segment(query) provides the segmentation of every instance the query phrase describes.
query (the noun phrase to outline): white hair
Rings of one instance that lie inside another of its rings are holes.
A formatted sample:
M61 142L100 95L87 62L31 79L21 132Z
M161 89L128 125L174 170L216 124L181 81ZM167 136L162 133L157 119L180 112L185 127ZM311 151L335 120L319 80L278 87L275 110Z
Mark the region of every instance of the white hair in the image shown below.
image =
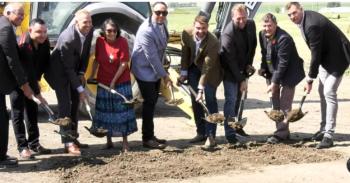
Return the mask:
M3 13L4 16L8 16L8 13L11 12L12 12L20 8L23 8L24 7L22 3L8 3L5 7Z

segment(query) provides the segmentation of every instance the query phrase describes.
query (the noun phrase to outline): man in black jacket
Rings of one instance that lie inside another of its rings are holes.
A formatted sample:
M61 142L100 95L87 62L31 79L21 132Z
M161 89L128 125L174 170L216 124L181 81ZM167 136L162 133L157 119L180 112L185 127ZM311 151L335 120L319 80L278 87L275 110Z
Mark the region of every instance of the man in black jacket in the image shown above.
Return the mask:
M69 26L61 33L57 41L57 43L52 53L48 70L45 74L45 78L53 89L55 90L57 98L59 111L59 118L69 117L72 121L72 124L67 127L61 127L61 130L66 133L77 133L78 125L78 112L79 102L88 99L84 88L85 80L84 74L85 74L90 54L91 43L93 35L91 13L84 9L80 9L75 14L75 21L76 23ZM62 137L62 142L65 147L65 152L75 155L81 155L80 148L88 147L87 144L81 144L78 140L64 137Z
M234 117L237 115L235 110L238 93L247 90L247 70L253 69L252 64L257 43L256 34L256 27L254 21L247 19L247 13L245 5L241 4L237 4L231 9L232 20L225 28L222 34L221 39L220 59L224 74L223 82L224 86L225 101L224 108L224 114L226 118L230 117ZM225 136L229 143L237 143L236 135L236 131L229 127L226 119L224 124L225 130ZM244 135L244 131L242 130Z
M333 146L333 135L335 130L338 105L337 96L337 90L341 82L343 74L348 67L350 59L349 57L350 45L349 41L339 28L324 16L314 11L304 11L301 5L297 2L291 2L286 5L286 9L291 20L293 22L300 28L302 35L311 51L311 58L310 67L305 88L309 93L311 90L313 81L319 74L319 85L318 89L321 102L321 118L320 129L313 137L314 140L322 140L320 144L318 144L317 148L328 148Z
M22 4L18 3L9 3L5 8L3 12L4 16L0 17L0 84L0 151L0 168L4 167L13 166L17 166L17 159L7 155L8 138L9 118L6 107L5 95L13 91L16 87L20 87L23 91L24 95L29 98L32 98L33 92L30 87L20 62L18 54L18 46L16 41L15 28L20 25L23 20L24 14L24 9Z
M19 52L20 60L26 74L30 86L33 90L35 97L39 99L43 103L47 103L40 93L40 89L39 82L50 58L50 46L47 35L47 28L44 21L40 19L33 19L30 24L29 31L21 36L19 47ZM51 150L47 149L40 145L39 140L38 115L38 105L32 100L25 97L22 90L18 87L13 91L11 92L10 96L12 112L12 119L14 132L16 137L18 150L22 159L28 159L32 157L32 153L43 154L47 154L51 152ZM24 119L24 109L26 113L27 118L25 126L23 119ZM26 137L26 130L28 133L28 140Z
M262 60L261 67L258 74L267 77L268 86L267 91L272 93L273 110L281 110L285 117L283 121L276 121L276 127L277 129L272 136L267 139L267 142L274 144L286 139L289 138L290 133L289 128L289 124L287 120L287 114L291 109L295 91L295 87L305 76L303 65L303 61L299 56L294 42L291 36L284 30L277 26L277 21L274 15L268 12L263 18L263 30L259 32L259 39L261 48Z

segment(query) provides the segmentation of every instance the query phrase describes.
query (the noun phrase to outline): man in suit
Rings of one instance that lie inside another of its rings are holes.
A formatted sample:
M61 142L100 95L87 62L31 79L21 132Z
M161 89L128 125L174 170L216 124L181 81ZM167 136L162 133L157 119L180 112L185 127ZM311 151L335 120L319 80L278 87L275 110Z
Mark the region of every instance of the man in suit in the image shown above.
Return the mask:
M311 56L310 67L305 88L308 93L311 91L313 81L319 74L319 85L318 89L321 102L321 118L320 129L313 137L314 140L322 140L317 146L317 148L328 148L333 146L333 136L335 131L337 110L338 109L337 90L341 82L343 74L348 67L350 60L349 56L350 46L349 40L346 37L340 30L340 29L324 16L314 11L304 11L301 5L297 2L291 2L286 5L286 10L288 11L288 15L291 21L295 23L300 28L301 33L307 44L311 52Z
M247 15L246 6L242 4L235 4L231 11L232 20L225 28L222 34L221 39L220 58L222 67L224 74L223 80L225 100L224 111L225 118L236 117L236 101L239 100L239 92L247 91L247 83L248 73L251 73L254 69L252 65L257 43L255 21L247 19ZM224 125L225 129L225 135L228 142L233 144L237 142L236 133L244 136L246 135L243 130L236 131L228 126L226 119Z
M154 134L154 120L153 122L155 106L157 102L161 79L162 79L166 86L170 87L172 84L168 73L163 67L165 56L165 50L167 46L168 34L167 28L165 23L168 12L167 9L167 5L163 2L155 2L152 7L152 15L141 24L137 32L131 59L131 69L137 81L139 88L144 100L142 110L142 134L143 146L149 148L163 149L165 147L166 140L157 138Z
M42 96L40 90L39 82L44 71L47 67L47 63L49 62L50 54L50 46L47 34L47 28L44 21L40 19L33 19L30 24L29 31L21 36L19 47L20 60L27 77L30 86L33 90L36 97L43 103L47 103L45 99ZM32 158L32 153L39 154L48 154L52 151L43 147L39 142L38 113L38 105L32 100L30 100L24 96L23 92L18 86L10 95L13 127L21 159L28 159ZM24 123L24 111L26 111L26 126ZM28 133L28 138L26 138L26 130Z
M23 20L24 16L24 9L22 4L18 3L9 3L4 9L2 18L0 16L0 84L1 82L0 89L0 167L17 166L17 158L11 157L7 155L9 120L8 111L7 113L5 95L11 93L16 87L20 87L24 94L27 98L31 99L33 95L33 92L30 87L26 76L22 67L19 59L18 46L16 41L15 28L20 25Z
M295 91L295 87L305 76L303 65L303 61L299 56L294 42L291 36L284 30L277 26L277 21L275 15L268 13L262 17L263 25L263 30L259 32L259 38L261 49L262 58L261 67L258 72L260 76L265 76L268 84L267 91L272 93L273 110L281 110L285 117L283 121L276 121L276 130L273 135L267 139L267 143L275 144L281 141L288 139L290 134L289 125L287 118L287 113L291 110Z
M216 130L216 124L210 123L204 120L204 112L202 106L196 101L203 100L203 95L205 95L205 100L210 113L218 113L218 108L216 96L216 90L222 79L220 62L218 57L219 43L215 35L208 32L208 17L198 15L195 19L192 27L186 29L182 32L181 41L182 47L181 70L181 74L178 81L183 82L187 79L189 84L196 92L198 97L191 96L193 112L197 129L196 128L197 135L189 141L192 143L200 142L208 138L208 143L203 147L211 148L216 146L215 140Z
M45 75L51 87L55 90L58 102L59 114L59 118L69 117L73 122L67 127L61 127L61 130L66 133L70 133L77 134L78 125L78 121L77 117L78 113L79 101L83 102L87 97L84 87L85 83L84 75L86 70L90 54L91 42L93 34L92 25L92 21L90 13L86 10L82 9L75 13L75 23L66 28L60 35L57 41L57 43L51 55L51 61L50 59L49 69ZM86 144L82 144L77 140L65 137L62 137L62 143L64 143L65 148L65 152L75 155L81 155L80 148L88 147Z

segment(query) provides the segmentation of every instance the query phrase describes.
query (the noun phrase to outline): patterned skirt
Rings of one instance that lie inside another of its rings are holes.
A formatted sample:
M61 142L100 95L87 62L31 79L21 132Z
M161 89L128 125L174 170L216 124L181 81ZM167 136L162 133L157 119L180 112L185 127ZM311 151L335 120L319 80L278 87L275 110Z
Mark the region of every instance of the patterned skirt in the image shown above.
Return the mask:
M97 92L95 108L94 123L93 125L96 127L101 127L108 130L108 136L115 137L127 136L132 133L137 131L137 126L135 114L134 110L132 106L124 105L123 102L124 102L123 98L118 95L110 93L109 91L100 87L97 87ZM115 88L116 91L124 95L128 99L132 98L131 84L129 80L128 82L121 83L116 85Z

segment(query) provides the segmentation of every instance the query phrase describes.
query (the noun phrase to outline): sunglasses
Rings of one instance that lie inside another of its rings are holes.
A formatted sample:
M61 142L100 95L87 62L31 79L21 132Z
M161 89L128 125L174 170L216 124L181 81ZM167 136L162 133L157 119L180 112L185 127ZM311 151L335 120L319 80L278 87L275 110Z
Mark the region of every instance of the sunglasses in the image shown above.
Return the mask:
M106 32L109 33L116 33L116 29L107 29Z
M162 15L163 16L167 16L168 15L168 11L154 11L154 13L158 16Z

